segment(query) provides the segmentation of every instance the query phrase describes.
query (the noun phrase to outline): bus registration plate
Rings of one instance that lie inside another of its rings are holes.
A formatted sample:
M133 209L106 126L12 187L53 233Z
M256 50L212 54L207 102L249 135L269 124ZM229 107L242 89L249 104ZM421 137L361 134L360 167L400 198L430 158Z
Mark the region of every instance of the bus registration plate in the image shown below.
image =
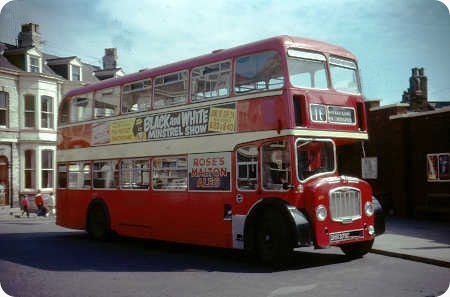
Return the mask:
M344 232L330 233L330 242L334 242L347 240L361 238L363 237L363 230L361 229L362 230L346 231Z

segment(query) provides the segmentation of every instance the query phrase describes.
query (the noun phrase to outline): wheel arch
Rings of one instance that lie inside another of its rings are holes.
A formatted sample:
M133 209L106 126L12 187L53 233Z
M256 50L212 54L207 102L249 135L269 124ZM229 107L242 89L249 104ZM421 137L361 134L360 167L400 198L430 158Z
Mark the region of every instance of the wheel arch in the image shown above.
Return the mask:
M312 244L312 236L311 225L305 214L304 214L299 210L280 198L272 197L270 198L265 198L259 201L254 205L252 207L246 219L244 227L244 246L245 250L252 252L256 251L255 235L257 228L258 218L266 211L270 210L277 211L282 214L285 223L287 224L291 241L290 244L293 248L301 246L308 246Z
M100 207L103 211L106 217L108 227L111 229L111 221L109 209L105 201L100 197L95 197L89 204L86 212L85 225L85 230L88 231L89 221L89 214L91 210L95 207Z

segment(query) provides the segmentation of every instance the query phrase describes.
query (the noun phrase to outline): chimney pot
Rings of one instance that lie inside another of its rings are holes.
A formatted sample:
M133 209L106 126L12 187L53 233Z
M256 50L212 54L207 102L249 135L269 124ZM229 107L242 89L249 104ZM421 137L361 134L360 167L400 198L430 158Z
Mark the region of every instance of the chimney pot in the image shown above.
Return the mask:
M41 51L41 36L38 24L30 23L26 24L22 24L21 31L18 36L18 46L21 47L34 47Z

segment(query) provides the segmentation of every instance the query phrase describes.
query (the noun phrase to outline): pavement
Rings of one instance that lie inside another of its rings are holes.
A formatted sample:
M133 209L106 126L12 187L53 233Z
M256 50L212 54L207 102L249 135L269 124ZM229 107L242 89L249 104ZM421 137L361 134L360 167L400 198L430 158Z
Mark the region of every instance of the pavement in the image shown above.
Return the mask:
M386 216L386 232L376 238L371 252L392 257L396 257L430 264L450 268L450 223L424 220L408 219L391 216ZM51 214L47 217L39 217L34 213L30 211L30 217L22 216L20 208L11 208L8 206L0 206L0 221L11 220L27 220L31 221L42 220L55 220L55 215Z
M391 216L386 217L386 232L376 238L371 252L384 255L412 260L445 267L450 267L450 223L422 220L408 219Z

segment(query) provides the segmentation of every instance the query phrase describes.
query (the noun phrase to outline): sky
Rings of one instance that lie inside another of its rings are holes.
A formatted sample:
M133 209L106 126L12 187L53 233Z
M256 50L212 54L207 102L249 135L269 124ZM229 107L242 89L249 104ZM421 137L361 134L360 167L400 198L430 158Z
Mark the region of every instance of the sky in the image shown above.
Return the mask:
M428 100L433 101L450 101L450 14L447 5L437 0L216 0L172 0L168 1L142 0L15 0L0 0L0 42L15 44L22 23L38 23L44 41L43 52L63 57L78 56L85 63L101 66L105 48L117 47L119 65L126 73L130 73L209 53L214 50L227 48L278 35L289 35L310 38L334 44L350 50L358 59L364 97L368 100L380 99L382 105L394 104L401 101L403 92L409 88L409 79L412 67L423 67L428 78Z

